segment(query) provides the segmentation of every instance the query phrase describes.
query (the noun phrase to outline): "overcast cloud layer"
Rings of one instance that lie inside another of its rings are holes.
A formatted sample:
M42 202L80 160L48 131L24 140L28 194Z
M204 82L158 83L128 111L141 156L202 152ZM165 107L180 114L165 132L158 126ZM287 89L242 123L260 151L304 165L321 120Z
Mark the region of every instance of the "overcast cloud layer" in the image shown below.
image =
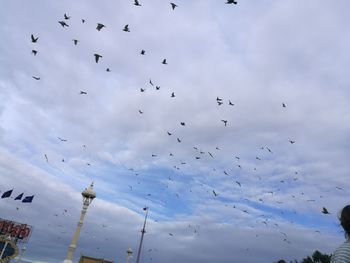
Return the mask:
M325 2L321 4L317 1L239 1L238 5L228 5L223 1L179 0L174 11L168 2L157 0L140 1L141 7L133 5L133 1L16 1L4 0L0 12L0 30L2 38L0 48L0 192L14 188L13 197L0 200L0 217L34 225L34 229L24 257L27 262L63 262L82 206L80 192L94 180L97 197L89 208L75 255L76 262L81 254L120 261L125 261L127 247L131 247L136 253L143 220L143 206L149 206L149 218L141 262L202 262L270 262L280 259L299 259L317 249L330 254L344 238L337 221L338 211L349 202L350 106L349 52L350 40L348 17L350 5L347 1ZM12 198L22 192L35 196L32 204L20 204ZM72 18L64 21L70 26L62 28L59 22L65 13ZM329 216L321 213L323 206L330 210ZM100 31L96 30L97 22L106 26ZM31 34L39 38L36 44L31 42ZM94 53L103 57L95 64ZM127 23L131 32L122 30ZM38 51L36 57L31 53L33 49ZM75 46L72 39L80 40Z

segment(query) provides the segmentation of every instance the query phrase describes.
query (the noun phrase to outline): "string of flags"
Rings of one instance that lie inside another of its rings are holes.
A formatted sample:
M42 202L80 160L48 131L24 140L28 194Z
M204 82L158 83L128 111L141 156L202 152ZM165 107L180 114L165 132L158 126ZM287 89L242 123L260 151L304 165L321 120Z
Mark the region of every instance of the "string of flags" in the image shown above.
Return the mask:
M34 195L29 196L25 196L23 199L24 193L22 193L20 194L13 199L16 200L21 200L23 204L24 203L31 203L33 201L34 197ZM9 190L5 192L1 195L1 199L6 198L12 197L11 196L13 192L13 189L12 189L10 190Z

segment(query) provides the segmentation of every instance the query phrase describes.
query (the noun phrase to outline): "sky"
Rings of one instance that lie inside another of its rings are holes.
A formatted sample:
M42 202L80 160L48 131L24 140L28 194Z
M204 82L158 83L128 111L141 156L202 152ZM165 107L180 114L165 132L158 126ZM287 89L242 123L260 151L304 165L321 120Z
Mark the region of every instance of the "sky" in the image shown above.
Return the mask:
M221 262L272 262L281 259L300 259L316 250L330 254L345 239L338 221L339 211L349 202L350 106L349 74L350 46L348 19L350 3L344 0L323 2L312 0L261 1L241 0L235 5L216 0L176 0L177 7L173 10L169 2L161 0L139 0L141 6L135 6L133 0L19 1L3 0L0 15L0 194L13 188L12 197L0 199L0 217L32 225L33 231L22 259L28 263L58 263L64 260L82 208L81 192L93 182L97 196L88 209L74 258L77 263L81 254L124 263L129 246L135 253L130 262L135 262L144 216L143 206L149 207L149 215L140 262L198 263ZM34 195L33 203L22 203L14 198L23 192L25 196ZM105 25L99 32L96 28L98 23ZM64 21L70 26L62 27L58 21ZM31 34L38 39L36 43L31 42ZM96 64L94 54L102 56ZM324 206L331 214L321 213ZM122 31L127 24L130 32Z

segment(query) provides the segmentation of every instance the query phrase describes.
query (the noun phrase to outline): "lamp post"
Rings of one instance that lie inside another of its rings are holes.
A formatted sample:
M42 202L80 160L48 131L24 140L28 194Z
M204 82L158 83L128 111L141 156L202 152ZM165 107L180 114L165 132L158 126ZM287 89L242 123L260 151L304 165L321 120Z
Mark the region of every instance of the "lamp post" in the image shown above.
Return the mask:
M131 248L128 248L127 252L126 250L127 254L126 263L128 263L130 258L132 257L133 252Z
M139 263L140 259L140 255L142 247L143 239L144 235L146 232L145 230L146 224L148 213L148 207L143 208L144 211L146 211L145 219L144 220L143 229L141 231L141 237L139 246L138 251L136 262L137 263Z
M26 248L24 245L21 249L21 252L18 258L17 263L20 263L21 261L21 259L24 254L26 250Z
M83 198L83 207L80 215L80 219L77 225L77 227L74 235L70 245L65 259L62 263L72 263L74 252L76 248L78 239L80 234L81 228L82 227L85 215L86 215L87 209L93 200L95 197L96 199L96 194L93 190L93 182L92 182L89 188L86 189L81 193Z

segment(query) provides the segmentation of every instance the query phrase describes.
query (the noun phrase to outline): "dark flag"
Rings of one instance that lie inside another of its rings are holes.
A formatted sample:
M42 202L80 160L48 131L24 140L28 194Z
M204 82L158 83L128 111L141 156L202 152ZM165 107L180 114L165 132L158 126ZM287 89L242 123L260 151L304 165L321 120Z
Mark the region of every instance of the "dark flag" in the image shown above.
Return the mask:
M23 196L24 193L21 193L21 194L17 196L14 200L21 200Z
M1 197L2 198L6 198L10 197L13 191L13 189L11 190L9 190L3 193Z
M22 201L24 203L31 203L34 197L34 195L30 196L26 196Z

